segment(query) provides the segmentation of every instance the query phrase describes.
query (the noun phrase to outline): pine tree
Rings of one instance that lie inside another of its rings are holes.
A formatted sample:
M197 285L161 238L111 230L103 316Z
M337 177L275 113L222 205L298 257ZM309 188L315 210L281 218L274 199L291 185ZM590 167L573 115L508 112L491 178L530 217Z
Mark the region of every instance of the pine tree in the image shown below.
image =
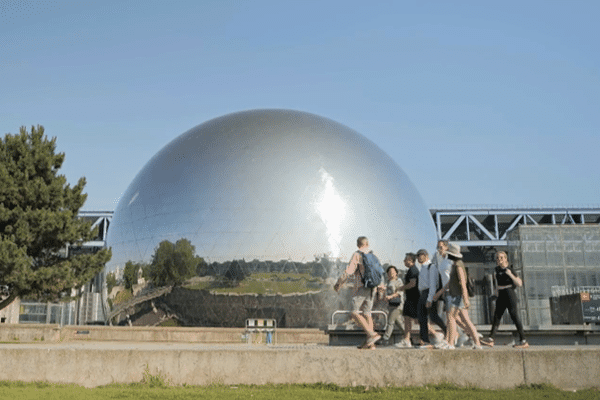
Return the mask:
M111 257L110 249L103 249L94 254L81 254L65 257L65 249L69 246L76 246L93 237L90 223L76 217L87 196L83 191L86 181L83 177L71 188L64 175L58 173L65 158L65 153L56 153L56 138L49 139L45 136L43 127L38 125L29 132L23 126L18 135L8 134L0 141L0 283L9 287L9 296L0 302L0 310L10 304L16 297L43 300L55 300L70 289L79 287L91 280Z

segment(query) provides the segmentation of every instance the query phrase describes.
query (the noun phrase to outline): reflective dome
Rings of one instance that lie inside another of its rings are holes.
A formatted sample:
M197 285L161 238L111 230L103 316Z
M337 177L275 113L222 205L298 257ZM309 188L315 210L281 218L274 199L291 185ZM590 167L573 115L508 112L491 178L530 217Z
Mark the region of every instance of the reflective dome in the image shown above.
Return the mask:
M225 115L196 126L173 140L155 155L137 175L120 200L108 232L107 242L114 256L107 266L108 271L123 267L126 261L149 262L158 244L165 239L174 242L182 238L189 239L196 250L196 254L213 266L213 274L222 274L235 260L247 275L274 268L287 268L287 272L301 274L303 265L326 259L328 266L322 268L324 275L336 276L356 249L356 238L363 235L368 237L372 248L383 263L401 265L406 252L435 247L436 233L430 214L414 185L394 161L372 142L346 126L313 114L288 110L252 110ZM317 292L327 285L324 280L310 287ZM280 267L267 267L276 262Z

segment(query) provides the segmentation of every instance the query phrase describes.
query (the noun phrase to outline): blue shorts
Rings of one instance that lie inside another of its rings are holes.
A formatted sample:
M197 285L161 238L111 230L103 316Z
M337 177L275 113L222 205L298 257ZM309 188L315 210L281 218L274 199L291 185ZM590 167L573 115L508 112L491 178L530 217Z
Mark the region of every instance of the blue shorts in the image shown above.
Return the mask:
M448 294L446 297L447 311L449 311L453 308L464 309L464 304L462 296L452 296Z

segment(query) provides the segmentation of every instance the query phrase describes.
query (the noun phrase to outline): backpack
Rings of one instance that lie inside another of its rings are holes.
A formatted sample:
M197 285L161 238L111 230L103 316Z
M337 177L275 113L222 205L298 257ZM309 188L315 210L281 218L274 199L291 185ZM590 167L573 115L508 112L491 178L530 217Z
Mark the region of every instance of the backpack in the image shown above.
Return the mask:
M364 267L364 274L365 275L361 274L361 279L365 287L370 288L374 288L380 285L382 281L383 277L384 271L378 259L372 252L366 253L358 251L362 256L362 263Z

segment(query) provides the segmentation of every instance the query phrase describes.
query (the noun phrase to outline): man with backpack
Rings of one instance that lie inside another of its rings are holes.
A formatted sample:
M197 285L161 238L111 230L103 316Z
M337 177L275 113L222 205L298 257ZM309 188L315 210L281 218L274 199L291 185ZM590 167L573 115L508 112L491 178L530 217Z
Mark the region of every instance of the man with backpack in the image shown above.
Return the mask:
M351 316L356 323L364 330L367 336L365 343L358 347L366 349L375 349L375 343L382 337L374 331L373 320L371 314L374 298L377 292L377 286L383 286L383 270L377 258L372 252L369 247L369 243L366 237L362 236L357 239L358 250L353 254L349 263L345 271L334 286L334 290L338 293L343 283L352 278L355 283L354 293L352 297L352 307Z

